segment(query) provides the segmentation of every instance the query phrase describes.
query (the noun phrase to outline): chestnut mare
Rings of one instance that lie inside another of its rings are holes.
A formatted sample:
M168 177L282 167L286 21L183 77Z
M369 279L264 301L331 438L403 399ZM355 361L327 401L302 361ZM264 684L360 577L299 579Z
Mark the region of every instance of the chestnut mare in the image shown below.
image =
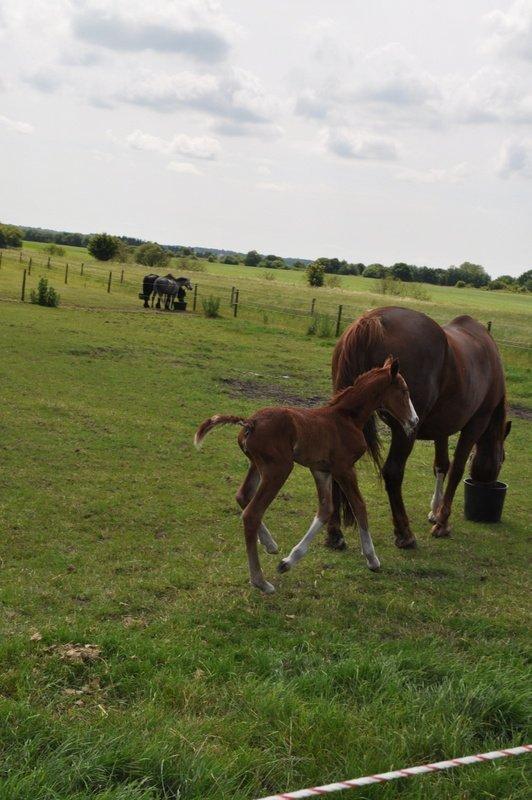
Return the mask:
M390 352L400 359L402 373L408 385L413 404L420 421L415 435L406 435L402 427L386 414L380 414L392 431L391 447L382 467L375 417L370 418L364 429L368 449L383 476L392 512L397 547L412 547L416 545L403 502L401 490L405 466L416 438L435 441L434 473L437 480L428 520L434 523L432 534L438 538L451 534L448 522L455 492L471 451L475 447L470 469L473 480L489 483L496 480L504 459L504 442L512 423L506 421L505 381L501 360L496 346L486 328L469 316L459 316L443 327L424 314L402 307L383 307L366 312L343 333L335 348L332 366L333 383L336 391L351 384L356 376L382 362L383 355ZM341 550L345 545L340 526L340 511L344 510L344 522L349 525L354 520L338 484L333 489L335 510L329 521L327 545ZM451 467L448 454L448 437L460 431ZM445 477L449 471L447 486L443 491Z
M266 510L279 492L292 470L295 462L309 468L315 480L319 504L315 518L304 537L278 565L279 572L285 572L303 558L312 540L333 513L332 490L333 480L339 485L358 523L362 550L370 569L379 570L380 563L376 555L368 527L366 507L358 488L354 465L367 449L362 429L376 409L384 409L409 435L418 422L405 381L399 373L399 361L389 356L384 365L357 377L353 384L336 393L325 406L309 409L286 407L261 409L248 419L236 416L216 415L204 421L197 430L193 443L199 448L205 436L217 426L227 424L241 425L237 443L251 462L247 475L235 498L243 511L243 521L251 584L267 593L274 593L274 587L264 578L257 551L257 537L269 553L278 553L278 547L262 520Z

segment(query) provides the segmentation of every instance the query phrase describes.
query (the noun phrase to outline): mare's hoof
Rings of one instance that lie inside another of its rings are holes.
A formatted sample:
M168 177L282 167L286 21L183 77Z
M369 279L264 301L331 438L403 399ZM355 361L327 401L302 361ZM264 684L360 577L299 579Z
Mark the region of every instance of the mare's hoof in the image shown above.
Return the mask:
M333 533L328 535L325 541L325 546L330 549L342 551L347 549L347 544L342 533Z
M396 538L395 542L396 546L400 549L413 549L417 548L417 542L416 538L412 535L411 537L407 538Z
M272 584L265 580L260 583L255 583L251 582L251 585L260 590L266 594L271 594L275 593L275 588Z
M437 522L437 519L434 513L431 510L428 515L428 521L434 524Z
M377 557L375 560L371 562L367 562L367 565L370 570L374 572L379 572L381 568L380 560Z
M451 529L441 524L437 523L433 526L431 531L431 535L436 538L445 538L451 536Z
M282 574L283 573L287 572L291 569L291 565L288 559L284 559L279 562L279 563L277 567L277 571Z

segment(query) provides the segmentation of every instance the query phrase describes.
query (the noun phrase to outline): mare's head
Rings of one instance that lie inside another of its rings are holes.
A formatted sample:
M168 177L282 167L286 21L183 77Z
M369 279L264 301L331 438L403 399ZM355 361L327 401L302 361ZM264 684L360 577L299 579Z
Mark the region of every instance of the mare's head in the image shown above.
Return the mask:
M511 421L506 421L506 409L504 400L494 411L487 429L476 444L471 457L470 466L470 474L473 481L483 483L491 483L496 481L498 477L505 458L504 442L511 429Z
M382 368L386 382L382 397L382 409L397 420L402 426L407 435L411 435L418 424L419 420L411 400L406 382L399 372L399 359L389 356L384 363Z

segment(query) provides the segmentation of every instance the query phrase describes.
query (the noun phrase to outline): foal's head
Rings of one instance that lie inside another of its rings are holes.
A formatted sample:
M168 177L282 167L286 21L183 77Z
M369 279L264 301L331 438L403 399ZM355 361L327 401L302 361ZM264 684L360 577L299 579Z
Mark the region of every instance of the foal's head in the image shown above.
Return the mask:
M399 359L389 356L384 363L382 369L386 374L387 381L382 396L382 409L397 420L401 424L407 435L410 435L418 424L419 420L411 400L406 382L399 372Z

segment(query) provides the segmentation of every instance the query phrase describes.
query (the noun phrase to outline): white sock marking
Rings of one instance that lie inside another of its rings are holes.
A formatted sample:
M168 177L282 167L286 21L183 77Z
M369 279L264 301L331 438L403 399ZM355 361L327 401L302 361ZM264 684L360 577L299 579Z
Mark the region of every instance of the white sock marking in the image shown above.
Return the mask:
M437 470L436 476L436 480L434 492L431 502L431 515L428 516L431 518L435 515L439 508L441 504L443 497L443 488L445 477L445 473Z
M310 544L315 536L323 526L324 524L318 516L316 516L304 537L301 540L291 551L288 557L282 560L283 564L290 568L300 561L306 553Z
M362 549L362 553L365 557L369 568L373 570L378 570L380 567L380 562L375 552L370 532L359 527L359 533Z

